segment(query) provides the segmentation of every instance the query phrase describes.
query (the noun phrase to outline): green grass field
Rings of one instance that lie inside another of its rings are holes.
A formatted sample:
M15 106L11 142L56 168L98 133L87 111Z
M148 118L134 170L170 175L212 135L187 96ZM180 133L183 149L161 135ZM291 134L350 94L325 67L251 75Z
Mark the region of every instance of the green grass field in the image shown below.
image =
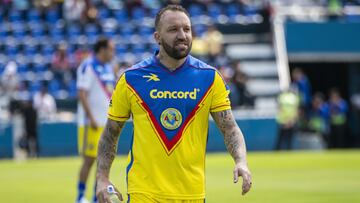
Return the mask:
M253 176L253 189L245 196L241 196L241 184L232 184L232 171L233 163L228 154L208 154L207 161L206 183L207 189L207 203L226 203L240 202L247 203L311 203L353 203L360 202L360 151L333 151L327 152L249 153L249 163ZM77 175L80 162L79 158L51 158L32 160L20 163L8 160L0 160L0 202L13 203L68 203L75 202ZM113 183L125 193L125 157L118 157L113 165L111 176ZM90 198L93 191L92 184L90 184L86 195ZM92 175L89 183L93 182L94 175Z

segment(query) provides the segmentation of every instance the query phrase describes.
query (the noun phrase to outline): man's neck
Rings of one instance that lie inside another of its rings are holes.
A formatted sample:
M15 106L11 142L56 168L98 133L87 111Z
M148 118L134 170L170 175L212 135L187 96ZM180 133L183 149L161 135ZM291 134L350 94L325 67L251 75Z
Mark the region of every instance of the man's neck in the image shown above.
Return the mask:
M161 50L157 56L156 56L161 63L162 64L170 71L174 71L178 68L185 62L186 58L185 56L184 58L177 60L179 59L175 59L169 56L165 53L162 53Z

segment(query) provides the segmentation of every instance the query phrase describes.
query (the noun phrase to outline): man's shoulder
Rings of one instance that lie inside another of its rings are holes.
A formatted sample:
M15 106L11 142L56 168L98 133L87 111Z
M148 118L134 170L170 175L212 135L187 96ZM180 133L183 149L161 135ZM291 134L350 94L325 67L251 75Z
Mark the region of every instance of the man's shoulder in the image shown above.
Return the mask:
M147 58L135 64L126 70L125 73L127 73L127 74L131 72L134 72L143 70L143 69L148 67L152 65L153 63L153 57L148 57L150 58Z
M189 59L188 65L193 68L199 69L199 70L216 71L216 68L208 64L203 61L196 58L190 55L189 56L188 61Z
M88 68L93 66L93 61L94 61L92 56L88 56L90 57L85 58L81 63L79 66L78 71L80 71L80 73L84 73L86 72Z

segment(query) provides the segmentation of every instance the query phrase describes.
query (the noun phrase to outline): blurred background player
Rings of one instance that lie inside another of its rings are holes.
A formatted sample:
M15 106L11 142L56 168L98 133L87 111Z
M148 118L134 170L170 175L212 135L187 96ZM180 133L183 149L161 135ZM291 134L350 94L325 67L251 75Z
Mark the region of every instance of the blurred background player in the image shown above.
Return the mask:
M344 148L346 145L346 137L347 117L348 107L347 103L340 95L340 94L339 90L334 88L330 92L329 100L330 118L330 139L329 141L330 147L337 148Z
M285 148L289 150L292 149L292 142L295 131L295 128L297 123L299 112L299 97L297 94L295 87L292 87L287 90L281 93L278 97L279 108L277 117L277 121L279 125L279 134L276 147L276 151L281 149L283 144L285 144Z
M94 163L97 152L98 141L104 128L107 116L107 110L110 99L111 93L114 87L115 79L113 68L110 62L113 60L114 54L114 45L112 41L106 38L101 38L94 44L94 55L86 59L79 67L77 71L77 85L79 101L78 112L78 143L79 151L83 158L83 162L80 169L77 202L80 203L84 203L88 202L84 197L86 186L86 182L91 168ZM96 195L92 201L96 202Z

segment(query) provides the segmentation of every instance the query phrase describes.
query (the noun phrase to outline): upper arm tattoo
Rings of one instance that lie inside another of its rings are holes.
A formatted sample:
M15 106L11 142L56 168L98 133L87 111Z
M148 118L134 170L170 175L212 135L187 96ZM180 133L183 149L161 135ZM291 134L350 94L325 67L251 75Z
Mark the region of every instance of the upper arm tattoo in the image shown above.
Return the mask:
M98 173L102 173L106 175L108 175L109 174L111 165L116 155L117 145L119 136L122 129L125 123L126 122L121 122L115 121L108 119L103 133L100 139L98 149Z
M242 133L235 120L231 111L232 110L225 110L223 111L211 113L212 116L223 135L224 137L224 141L227 148L227 149L234 159L236 161L240 160L243 155L242 156L242 151L246 150L245 149L245 146Z

